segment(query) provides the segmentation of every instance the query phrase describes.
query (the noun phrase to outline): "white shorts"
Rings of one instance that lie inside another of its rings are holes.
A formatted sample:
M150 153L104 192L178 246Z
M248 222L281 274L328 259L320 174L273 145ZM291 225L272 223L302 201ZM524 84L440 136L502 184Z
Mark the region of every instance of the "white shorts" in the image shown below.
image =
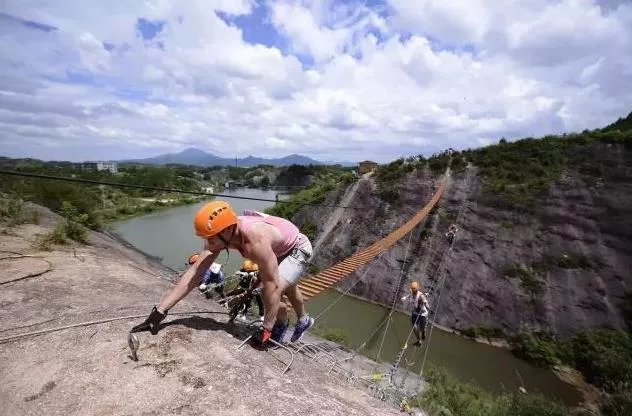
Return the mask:
M280 277L287 281L290 286L297 284L303 277L308 263L311 259L313 253L311 243L305 235L299 234L297 244L283 260L279 264L279 273Z

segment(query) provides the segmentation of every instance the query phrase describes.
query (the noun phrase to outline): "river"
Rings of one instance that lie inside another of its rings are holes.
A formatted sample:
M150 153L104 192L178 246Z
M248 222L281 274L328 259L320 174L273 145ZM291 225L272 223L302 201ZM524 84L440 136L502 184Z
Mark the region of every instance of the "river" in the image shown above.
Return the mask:
M435 328L428 351L426 365L436 365L444 367L452 374L463 381L470 381L492 392L515 391L522 386L530 392L538 392L572 405L581 401L581 394L573 387L561 381L550 371L535 367L515 357L508 351L475 342ZM161 258L164 264L174 269L182 270L189 255L200 250L202 244L193 231L193 216L204 202L178 207L127 220L113 224L113 231L142 251ZM384 307L349 296L344 296L320 318L318 325L323 328L336 328L344 331L351 346L357 347L369 336L384 318L387 311ZM389 328L380 357L388 362L394 359L410 330L409 317L401 313L395 313ZM328 290L309 301L307 308L312 315L316 315L340 297L340 293L334 290ZM409 363L409 370L419 373L423 356L424 348L416 348L411 345L401 363ZM275 200L276 192L243 188L225 192L229 195ZM239 268L243 259L238 252L232 251L228 259L225 253L220 254L219 261L224 264L225 275L230 275ZM247 209L262 210L272 205L273 202L229 199L237 212ZM381 330L361 353L375 358L382 338Z

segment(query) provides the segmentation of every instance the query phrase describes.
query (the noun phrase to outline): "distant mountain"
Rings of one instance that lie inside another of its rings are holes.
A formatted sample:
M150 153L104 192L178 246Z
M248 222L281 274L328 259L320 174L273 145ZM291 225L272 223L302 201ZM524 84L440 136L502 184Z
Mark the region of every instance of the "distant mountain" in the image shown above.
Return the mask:
M160 155L154 157L143 159L126 160L118 161L124 163L137 163L158 165L171 164L179 164L203 166L226 166L230 165L234 166L247 167L263 164L278 166L288 166L293 164L306 165L315 165L330 164L317 161L308 157L296 154L289 155L282 158L269 159L250 156L243 158L231 159L233 158L223 158L196 148L189 148L177 153L172 153Z

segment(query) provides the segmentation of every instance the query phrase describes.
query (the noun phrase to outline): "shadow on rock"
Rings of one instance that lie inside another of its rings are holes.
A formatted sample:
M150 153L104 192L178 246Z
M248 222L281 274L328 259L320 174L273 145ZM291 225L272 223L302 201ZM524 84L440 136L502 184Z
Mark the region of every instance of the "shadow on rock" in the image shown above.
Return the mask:
M196 316L189 317L175 319L161 325L161 329L174 325L181 325L196 330L204 330L215 331L222 330L236 338L242 340L253 333L253 329L243 325L224 323L226 322L220 322L212 318Z

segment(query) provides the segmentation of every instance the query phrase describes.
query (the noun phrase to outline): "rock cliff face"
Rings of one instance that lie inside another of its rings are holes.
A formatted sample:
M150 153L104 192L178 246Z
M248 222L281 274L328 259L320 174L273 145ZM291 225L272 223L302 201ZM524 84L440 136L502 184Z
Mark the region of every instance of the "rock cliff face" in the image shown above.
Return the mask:
M621 311L625 295L632 290L632 148L623 145L600 143L572 150L569 160L582 160L581 164L568 163L560 178L552 184L548 193L538 196L531 204L519 206L510 205L484 191L483 178L475 165L448 178L449 186L436 211L407 238L402 240L381 258L343 281L339 289L346 290L353 285L350 293L388 305L400 297L410 281L419 280L430 293L430 300L436 310L441 279L446 277L440 307L435 318L439 324L462 330L474 327L498 328L509 334L519 329L548 330L563 335L590 328L624 328L626 324ZM362 178L349 205L354 209L345 209L331 233L318 236L323 241L315 255L314 267L323 269L381 238L405 222L431 198L434 184L441 179L427 171L413 171L398 182L399 201L389 204L377 197L375 181L371 178ZM293 218L299 225L308 220L314 222L321 233L333 209L309 207ZM459 231L451 250L443 234L452 222L457 222ZM328 203L343 200L345 191L329 194Z

